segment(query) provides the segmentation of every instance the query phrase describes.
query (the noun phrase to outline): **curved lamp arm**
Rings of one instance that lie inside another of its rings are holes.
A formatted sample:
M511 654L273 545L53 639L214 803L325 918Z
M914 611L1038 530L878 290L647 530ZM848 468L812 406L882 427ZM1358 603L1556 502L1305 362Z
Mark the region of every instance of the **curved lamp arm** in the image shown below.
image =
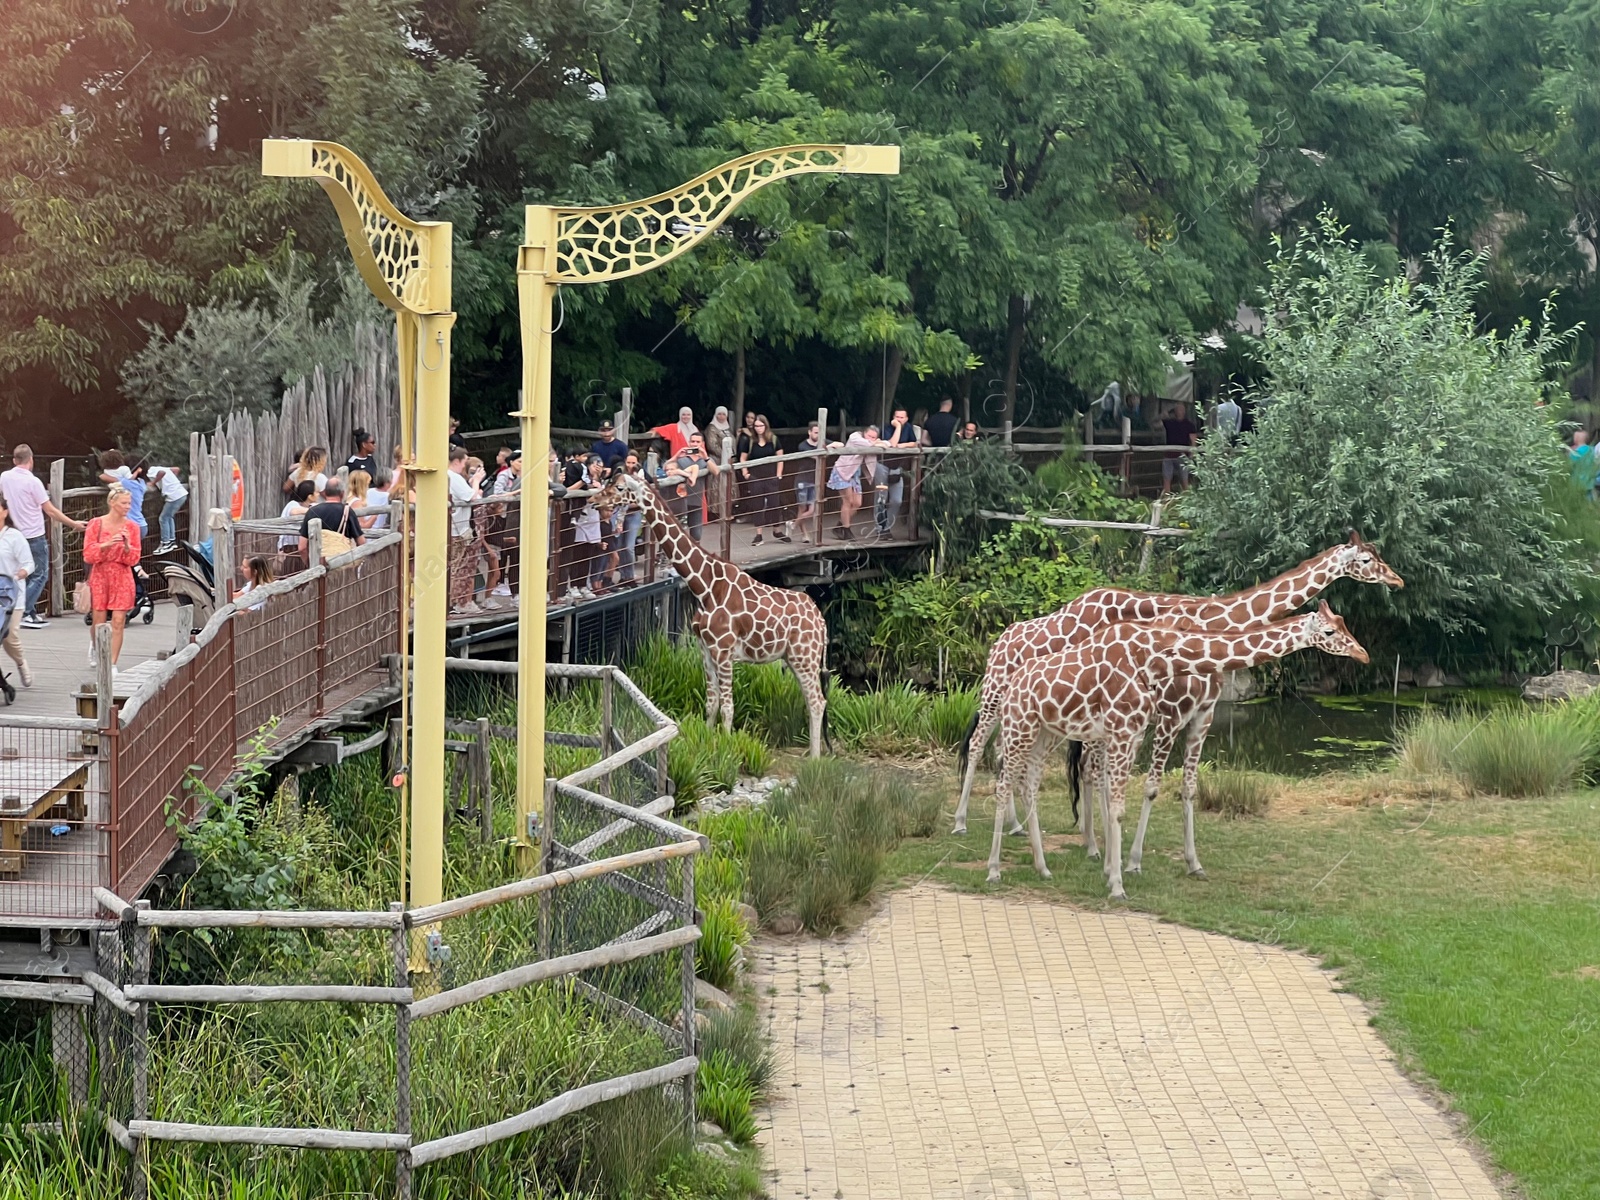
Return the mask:
M799 174L899 174L899 147L837 144L790 145L750 154L726 163L673 190L643 200L599 208L529 206L529 235L540 225L535 211L548 215L555 252L548 279L556 283L602 282L644 273L680 255L711 234L748 195L767 184Z
M262 154L263 175L314 178L333 201L358 271L378 299L392 310L416 315L445 313L451 310L452 234L448 223L415 221L402 214L385 194L368 168L355 154L336 142L296 139L264 139Z

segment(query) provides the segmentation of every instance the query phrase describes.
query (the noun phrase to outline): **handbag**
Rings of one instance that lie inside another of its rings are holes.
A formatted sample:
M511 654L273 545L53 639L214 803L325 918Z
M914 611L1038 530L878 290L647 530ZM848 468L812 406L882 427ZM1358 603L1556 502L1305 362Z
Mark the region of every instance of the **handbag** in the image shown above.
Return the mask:
M89 614L92 610L92 599L90 586L87 580L80 580L74 585L73 598L73 609L76 614Z

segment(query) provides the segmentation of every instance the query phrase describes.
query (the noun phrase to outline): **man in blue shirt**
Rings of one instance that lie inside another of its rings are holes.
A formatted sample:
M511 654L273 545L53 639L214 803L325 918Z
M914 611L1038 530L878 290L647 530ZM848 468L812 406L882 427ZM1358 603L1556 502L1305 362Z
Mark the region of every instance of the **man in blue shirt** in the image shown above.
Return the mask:
M626 443L616 438L613 423L608 420L602 422L599 428L600 438L591 444L591 454L599 458L609 473L626 459L628 452Z

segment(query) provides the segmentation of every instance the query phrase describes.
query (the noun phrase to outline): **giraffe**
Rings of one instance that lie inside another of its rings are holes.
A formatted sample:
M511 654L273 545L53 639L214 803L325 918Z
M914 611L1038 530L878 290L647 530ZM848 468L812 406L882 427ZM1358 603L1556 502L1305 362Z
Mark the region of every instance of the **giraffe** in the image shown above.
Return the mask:
M1170 614L1184 614L1207 627L1222 631L1243 629L1264 621L1282 618L1317 596L1341 576L1401 588L1404 581L1357 532L1345 543L1335 545L1271 580L1229 595L1209 597L1145 593L1113 588L1093 589L1052 614L1008 626L990 650L981 687L979 708L961 751L962 786L953 832L966 833L966 817L979 759L997 727L1009 676L1034 656L1056 652L1111 622L1155 620ZM1086 844L1092 857L1098 854L1094 841L1092 806L1085 822ZM1191 743L1196 763L1206 732L1191 725ZM1166 742L1168 752L1184 721L1172 727ZM1013 834L1023 831L1014 810L1009 813ZM1167 754L1159 759L1164 769Z
M714 721L720 709L725 729L731 730L733 718L733 664L739 661L760 663L784 660L797 679L809 713L809 755L820 757L825 730L825 697L822 675L828 636L826 624L815 602L803 592L763 584L733 565L706 553L659 501L652 488L632 476L619 473L610 486L624 491L642 510L644 520L697 601L691 624L700 642L707 672L707 722Z
M1312 647L1365 662L1369 656L1325 601L1315 612L1234 632L1192 627L1193 620L1117 623L1054 653L1032 659L1012 675L1002 707L1002 760L988 878L997 881L1006 803L1020 779L1036 868L1047 877L1037 814L1037 791L1045 755L1064 739L1099 746L1107 761L1100 780L1107 839L1107 878L1112 899L1124 900L1121 857L1121 820L1133 757L1166 683L1182 674L1222 674Z

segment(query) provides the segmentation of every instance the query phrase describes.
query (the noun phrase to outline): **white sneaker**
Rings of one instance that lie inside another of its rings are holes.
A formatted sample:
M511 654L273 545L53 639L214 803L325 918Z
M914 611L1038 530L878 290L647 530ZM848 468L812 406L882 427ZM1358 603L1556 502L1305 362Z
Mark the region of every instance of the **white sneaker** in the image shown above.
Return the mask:
M33 684L33 674L28 664L23 662L17 664L19 679L24 688L31 688Z
M500 597L509 597L513 594L507 584L502 583L494 588L489 595Z
M87 656L88 664L92 669L98 665L97 653L95 648L92 643Z
M48 622L35 614L34 616L24 616L19 622L20 628L39 629L48 627Z
M457 607L453 610L454 614L460 616L470 616L479 615L484 611L479 605L470 601Z

